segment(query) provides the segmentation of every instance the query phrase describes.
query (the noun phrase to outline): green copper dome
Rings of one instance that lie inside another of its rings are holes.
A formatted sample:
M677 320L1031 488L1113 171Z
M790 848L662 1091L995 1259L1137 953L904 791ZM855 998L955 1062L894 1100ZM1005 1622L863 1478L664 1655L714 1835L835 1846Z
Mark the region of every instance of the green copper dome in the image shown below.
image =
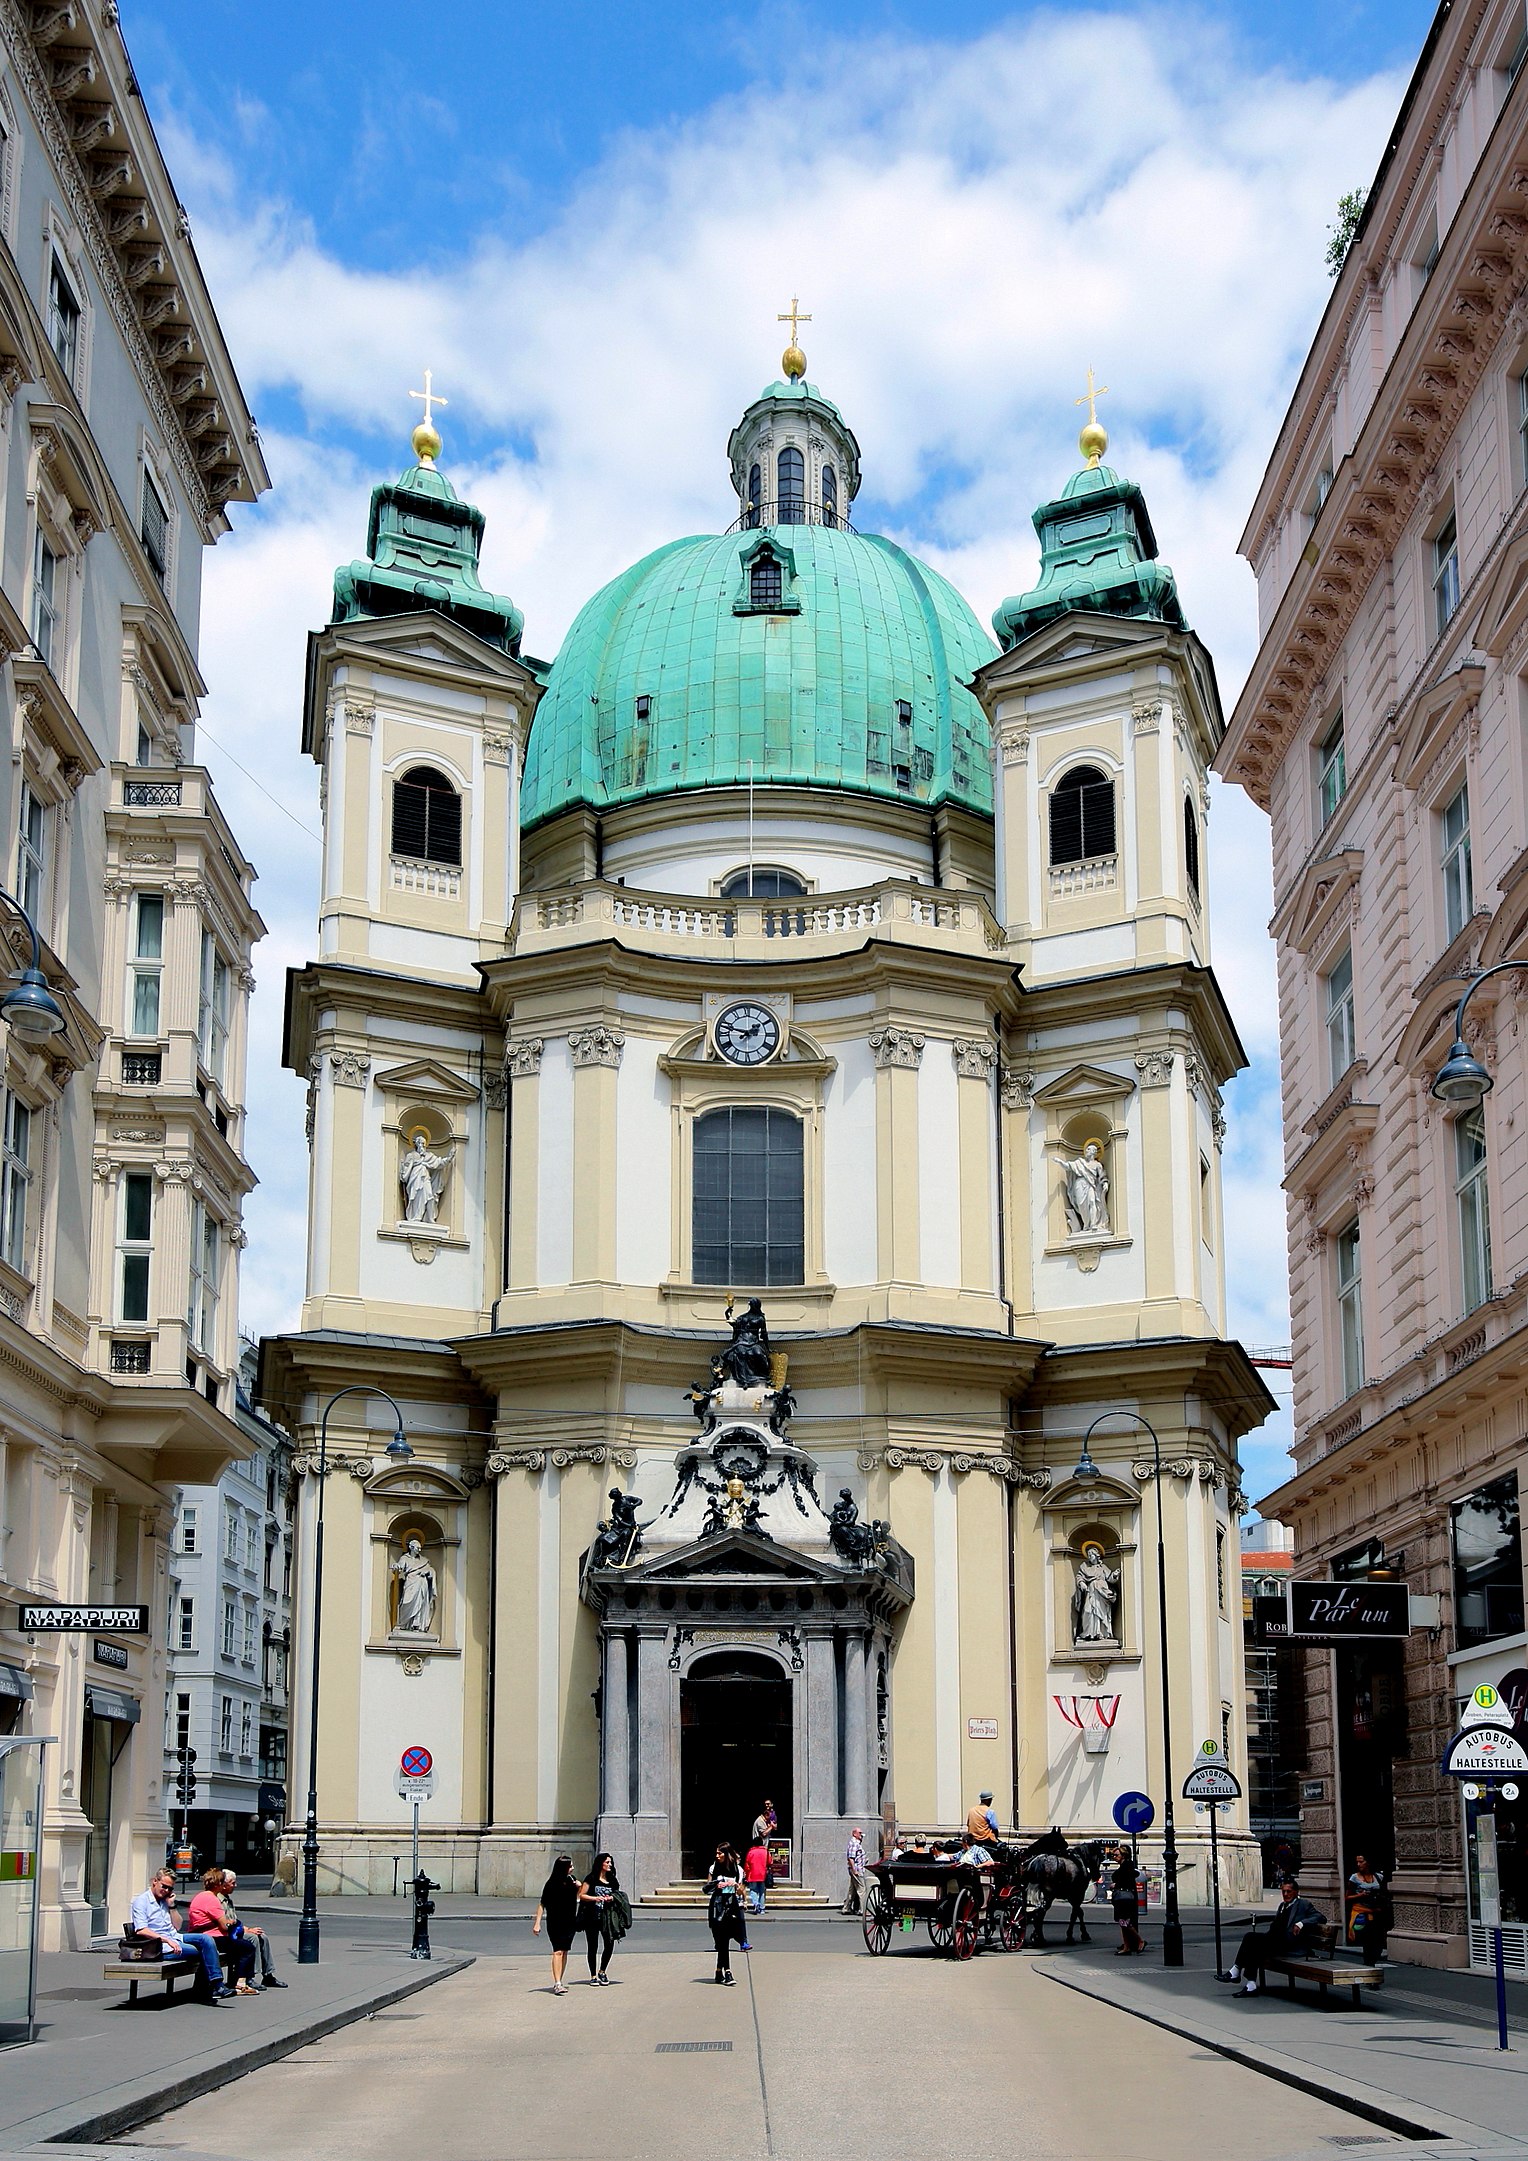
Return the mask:
M993 616L993 626L1005 650L1054 617L1076 610L1152 618L1180 629L1187 628L1171 569L1157 561L1157 545L1141 488L1103 464L1090 463L1071 477L1060 497L1042 505L1032 514L1042 551L1039 585L1030 592L1005 600ZM1098 429L1099 448L1106 439Z
M949 801L984 814L992 810L988 726L966 683L995 650L967 604L947 581L888 540L813 521L678 540L647 556L596 594L579 613L556 660L530 733L521 814L527 826L578 803L601 809L647 797L749 781L841 789L933 807Z
M515 656L519 653L524 616L509 598L491 593L481 583L478 566L485 521L480 509L460 499L446 476L426 457L404 471L396 483L381 484L372 491L365 558L340 567L335 574L332 623L432 609L454 619L485 641ZM439 437L432 434L424 440L439 448Z

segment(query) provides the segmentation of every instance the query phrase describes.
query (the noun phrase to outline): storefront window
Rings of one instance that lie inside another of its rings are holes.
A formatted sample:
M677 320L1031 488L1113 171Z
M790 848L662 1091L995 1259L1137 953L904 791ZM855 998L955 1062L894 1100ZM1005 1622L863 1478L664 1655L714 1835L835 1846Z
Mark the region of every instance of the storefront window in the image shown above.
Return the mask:
M1460 1649L1520 1632L1524 1629L1524 1593L1517 1474L1509 1473L1452 1505L1451 1520L1456 1643Z

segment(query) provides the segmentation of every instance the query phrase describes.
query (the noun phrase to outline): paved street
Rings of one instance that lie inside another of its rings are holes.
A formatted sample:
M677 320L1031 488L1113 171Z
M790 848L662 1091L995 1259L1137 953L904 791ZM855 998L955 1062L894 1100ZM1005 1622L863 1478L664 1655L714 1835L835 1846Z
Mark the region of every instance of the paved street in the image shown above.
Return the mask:
M1401 2143L1373 2125L1050 1981L1029 1957L992 1955L960 1969L917 1948L876 1961L864 1955L857 1929L825 1923L767 1923L732 1992L715 1987L705 1930L698 1922L641 1920L605 1991L576 1982L565 1999L550 1995L545 1955L527 1953L522 1922L505 1950L498 1928L478 1927L472 1969L144 2127L130 2143L263 2161L400 2152L449 2153L455 2161L715 2161L815 2161L937 2156L1024 2156L1039 2161L1183 2161L1213 2124L1216 2161L1260 2161L1338 2151L1332 2140Z

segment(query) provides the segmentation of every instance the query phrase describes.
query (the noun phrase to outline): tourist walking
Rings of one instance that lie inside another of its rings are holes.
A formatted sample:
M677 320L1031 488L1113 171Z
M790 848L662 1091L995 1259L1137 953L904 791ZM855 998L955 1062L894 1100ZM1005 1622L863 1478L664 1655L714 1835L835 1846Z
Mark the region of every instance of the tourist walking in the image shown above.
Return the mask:
M1148 1947L1137 1925L1139 1917L1139 1884L1135 1857L1129 1845L1119 1845L1115 1850L1116 1865L1111 1887L1112 1915L1121 1928L1121 1944L1115 1955L1124 1956L1143 1951Z
M224 1869L219 1894L227 1926L231 1933L236 1933L241 1927L246 1937L253 1940L259 1955L262 1987L266 1989L284 1989L289 1985L276 1975L272 1948L268 1934L261 1926L241 1923L234 1897L237 1886L236 1872Z
M615 1903L619 1893L619 1884L612 1855L607 1851L595 1854L586 1878L577 1885L577 1917L586 1939L590 1985L609 1985L608 1969L617 1937L617 1917Z
M568 1957L578 1925L579 1889L570 1855L562 1854L555 1859L552 1870L542 1888L533 1923L533 1935L540 1935L544 1919L551 1953L552 1994L561 1996L567 1993L564 1976ZM591 1971L593 1964L593 1953L591 1948Z
M721 1841L706 1880L709 1893L707 1915L716 1955L715 1982L720 1985L735 1986L730 1961L731 1944L735 1939L744 1951L749 1950L742 1904L742 1875L735 1849Z
M770 1869L768 1849L764 1842L756 1838L750 1845L743 1862L743 1874L750 1913L759 1917L764 1914Z
M848 1887L841 1911L846 1915L860 1914L863 1904L865 1869L865 1852L862 1828L856 1827L851 1830L846 1849L846 1862Z

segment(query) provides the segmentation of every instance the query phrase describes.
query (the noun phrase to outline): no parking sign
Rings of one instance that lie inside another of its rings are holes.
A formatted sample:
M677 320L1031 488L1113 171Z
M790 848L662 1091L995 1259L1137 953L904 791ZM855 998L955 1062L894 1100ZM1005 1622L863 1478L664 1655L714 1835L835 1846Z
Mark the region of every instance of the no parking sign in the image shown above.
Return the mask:
M417 1802L431 1797L434 1789L433 1761L431 1750L418 1744L410 1746L403 1751L395 1781L398 1795L407 1802Z

